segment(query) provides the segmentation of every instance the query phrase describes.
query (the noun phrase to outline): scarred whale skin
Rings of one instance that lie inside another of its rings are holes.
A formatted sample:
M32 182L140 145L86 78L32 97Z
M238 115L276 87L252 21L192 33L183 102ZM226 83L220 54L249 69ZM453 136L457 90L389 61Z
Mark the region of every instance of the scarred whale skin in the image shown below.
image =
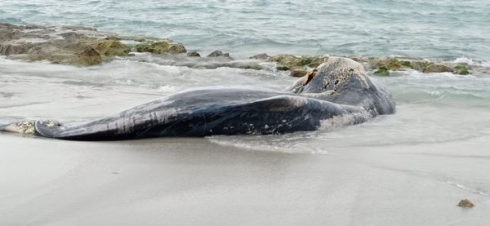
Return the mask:
M72 140L115 140L157 137L200 137L212 135L265 134L279 134L300 131L311 131L319 128L322 121L345 116L344 124L356 124L364 122L370 118L382 114L391 114L395 112L395 104L387 90L373 79L369 78L360 64L347 58L332 58L318 67L316 75L307 83L297 82L290 88L290 92L281 92L248 88L204 88L185 91L157 100L131 108L116 115L73 126L64 126L50 121L22 122L22 129L19 128L20 123L0 127L0 131L18 132L29 131L43 137Z

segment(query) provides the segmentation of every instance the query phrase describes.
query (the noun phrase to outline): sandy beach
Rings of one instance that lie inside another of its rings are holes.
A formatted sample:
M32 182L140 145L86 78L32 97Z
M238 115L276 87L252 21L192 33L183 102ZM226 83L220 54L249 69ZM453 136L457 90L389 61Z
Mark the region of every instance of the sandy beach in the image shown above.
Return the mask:
M488 178L490 155L486 150L490 142L489 136L469 140L433 145L412 145L365 148L325 148L325 154L296 154L265 151L253 151L213 144L206 139L156 139L135 141L94 143L62 141L2 134L0 138L1 148L0 159L0 225L248 225L486 225L490 220L490 182ZM467 198L477 205L472 209L463 209L456 206L460 200Z

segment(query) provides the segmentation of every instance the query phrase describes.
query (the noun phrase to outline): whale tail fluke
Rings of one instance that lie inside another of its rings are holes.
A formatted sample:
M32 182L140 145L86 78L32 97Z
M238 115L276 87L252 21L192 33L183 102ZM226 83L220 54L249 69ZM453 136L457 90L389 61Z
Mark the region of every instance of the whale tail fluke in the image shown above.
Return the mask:
M20 121L20 122L10 123L11 124L0 125L0 132L7 132L14 133L29 134L34 135L35 133L34 121Z
M39 120L37 121L23 121L7 124L0 125L0 132L18 133L22 134L35 135L53 138L55 133L58 129L55 129L61 125L57 122L52 120Z

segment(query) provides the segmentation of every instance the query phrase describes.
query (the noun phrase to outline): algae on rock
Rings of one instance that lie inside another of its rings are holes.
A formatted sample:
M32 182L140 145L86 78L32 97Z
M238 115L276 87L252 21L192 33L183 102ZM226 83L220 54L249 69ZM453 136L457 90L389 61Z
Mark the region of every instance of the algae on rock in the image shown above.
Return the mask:
M131 51L131 47L128 46L123 44L119 41L115 39L110 39L106 40L102 40L97 42L97 45L96 49L101 55L108 56L126 56Z
M381 67L377 69L374 73L375 75L384 76L389 76L390 74L389 70L387 70L389 69L383 66L381 66Z
M288 54L282 54L275 56L271 56L267 58L267 61L271 62L275 62L279 64L278 65L282 66L287 67L290 69L305 67L315 68L317 67L324 62L327 57L319 56L296 56ZM264 56L259 56L262 57Z
M146 41L142 43L135 46L137 52L146 52L158 54L165 53L186 53L187 51L184 46L180 43L175 43L170 40L158 40L154 41Z
M453 72L454 74L463 75L468 75L469 73L468 67L464 65L458 65L454 67Z

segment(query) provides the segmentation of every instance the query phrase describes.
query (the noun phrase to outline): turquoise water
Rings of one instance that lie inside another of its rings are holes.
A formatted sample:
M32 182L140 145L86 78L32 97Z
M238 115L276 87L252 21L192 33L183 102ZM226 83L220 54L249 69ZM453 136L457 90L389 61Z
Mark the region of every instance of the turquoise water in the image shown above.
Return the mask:
M92 26L102 30L128 34L142 34L151 36L166 37L182 42L190 49L207 52L217 49L228 51L237 56L247 56L262 52L277 53L348 55L377 56L387 56L391 55L452 60L462 56L486 62L490 57L490 1L480 0L457 1L449 0L430 1L414 0L329 0L325 1L301 0L279 1L255 0L216 0L210 1L188 0L168 0L164 1L150 0L131 1L125 0L79 0L75 1L47 0L2 0L0 4L0 22L27 24L78 25Z

